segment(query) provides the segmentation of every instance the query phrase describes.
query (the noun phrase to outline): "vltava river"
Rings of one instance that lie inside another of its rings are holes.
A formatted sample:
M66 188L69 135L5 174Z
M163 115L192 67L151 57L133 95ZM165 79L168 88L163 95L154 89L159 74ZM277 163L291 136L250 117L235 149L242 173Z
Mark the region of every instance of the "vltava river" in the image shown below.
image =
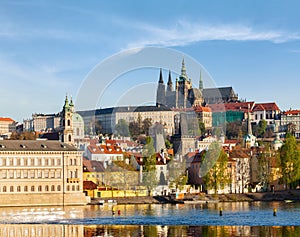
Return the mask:
M276 237L287 236L296 237L300 236L300 203L268 202L238 202L236 203L202 204L152 205L118 205L114 206L108 205L99 206L53 207L9 208L0 208L0 237L25 236L64 236L68 237L107 236L139 236L150 237L161 236L159 237L176 236L180 237L189 236L251 236ZM222 208L222 216L220 216L220 208ZM276 210L276 216L274 216L274 207Z

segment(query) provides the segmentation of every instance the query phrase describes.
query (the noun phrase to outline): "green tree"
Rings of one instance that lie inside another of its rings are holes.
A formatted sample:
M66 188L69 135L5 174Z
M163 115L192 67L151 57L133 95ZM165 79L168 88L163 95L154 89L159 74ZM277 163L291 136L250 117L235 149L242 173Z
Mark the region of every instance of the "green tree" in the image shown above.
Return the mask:
M142 174L143 178L142 182L145 187L146 187L150 196L151 192L158 182L156 174L156 156L155 152L153 139L151 137L147 137L146 139L146 143L144 147L142 152L143 158Z
M218 142L214 142L210 145L209 149L204 156L203 159L200 170L200 174L203 178L206 188L207 189L213 189L216 194L219 188L223 189L226 185L230 183L230 176L227 172L228 157Z
M135 121L131 122L129 124L129 131L132 138L135 139L140 135L140 131L139 124Z
M173 159L173 160L169 162L168 167L169 173L170 189L175 187L176 191L177 189L182 190L187 183L188 179L188 177L186 171L186 167L185 162L180 162Z
M283 181L285 185L290 187L290 189L295 187L299 184L300 174L300 153L298 149L297 142L294 136L289 133L287 133L285 142L280 151L280 157L283 180Z
M149 136L149 129L152 125L152 122L150 118L147 118L143 120L142 125L142 133L143 133L147 136Z
M203 135L204 135L206 130L205 125L204 123L199 121L198 126L199 126L200 134Z
M260 137L264 137L267 127L267 121L263 119L259 121L258 128L258 136Z
M272 155L271 151L268 151L268 152L265 150L260 153L258 153L258 181L263 185L264 189L267 189L271 180L272 176L271 169L271 163Z
M120 119L116 125L115 128L115 134L126 137L130 136L129 130L129 126L127 122L123 119Z

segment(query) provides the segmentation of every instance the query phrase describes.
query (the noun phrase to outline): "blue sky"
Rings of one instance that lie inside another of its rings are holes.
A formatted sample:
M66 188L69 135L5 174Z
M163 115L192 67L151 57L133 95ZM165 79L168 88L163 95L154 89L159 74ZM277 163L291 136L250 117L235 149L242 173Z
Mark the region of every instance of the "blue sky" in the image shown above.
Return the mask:
M300 6L299 1L232 1L90 1L2 1L0 3L0 109L0 116L12 118L20 122L34 113L53 113L61 110L66 92L75 98L90 71L97 65L110 56L131 48L151 46L171 48L189 56L200 62L212 77L217 86L232 86L241 98L258 102L268 102L275 101L282 110L293 109L300 109L300 96L298 83L300 72L300 18L298 17ZM121 91L129 84L136 81L141 84L156 83L158 79L158 69L129 73L111 85L110 90L106 92L106 100L97 102L97 106L106 107L115 105L121 100L114 95L125 93ZM189 65L185 65L189 74ZM99 85L102 80L99 74ZM134 104L134 100L127 103Z

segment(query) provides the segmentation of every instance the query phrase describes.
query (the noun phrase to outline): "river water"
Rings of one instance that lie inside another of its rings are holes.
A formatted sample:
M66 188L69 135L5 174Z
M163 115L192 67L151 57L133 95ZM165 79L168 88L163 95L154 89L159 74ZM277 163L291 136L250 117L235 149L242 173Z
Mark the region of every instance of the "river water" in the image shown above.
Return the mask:
M59 207L0 208L0 237L13 236L64 236L68 237L107 236L136 236L153 237L158 236L162 237L173 236L183 237L188 236L261 236L265 237L269 236L273 237L286 236L293 237L300 236L300 203L268 202L233 202L235 203L199 204L178 204L174 205L168 204L118 205L89 206ZM222 216L219 214L222 208Z

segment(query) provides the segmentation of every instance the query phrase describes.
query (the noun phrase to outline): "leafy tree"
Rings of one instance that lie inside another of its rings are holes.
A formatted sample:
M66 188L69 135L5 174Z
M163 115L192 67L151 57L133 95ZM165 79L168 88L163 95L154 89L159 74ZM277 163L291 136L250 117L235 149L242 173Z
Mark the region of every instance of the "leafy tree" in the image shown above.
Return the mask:
M295 135L296 129L296 125L292 123L290 123L287 125L287 129L286 132L291 134L294 135Z
M129 130L131 137L135 139L140 135L140 131L139 124L135 121L131 122L129 124Z
M10 140L36 140L37 136L35 133L36 132L24 132L20 133L16 132L13 132L10 137Z
M142 132L147 136L149 136L149 129L152 125L152 122L150 118L147 118L143 120L142 123Z
M188 179L188 175L187 177L185 162L180 162L175 160L171 160L168 165L169 175L170 186L171 188L174 187L177 189L182 190L187 183Z
M207 189L213 189L216 194L218 190L220 188L222 188L223 189L226 185L230 183L230 177L227 171L228 156L227 155L222 148L218 142L214 142L210 145L209 149L204 156L203 161L201 165L200 174L203 178L206 188Z
M124 119L120 119L116 125L115 128L115 134L126 137L130 136L128 124Z
M169 141L171 140L167 139L165 141L165 145L167 149L169 149L173 147L173 144Z
M282 169L283 181L286 185L287 188L288 184L290 188L295 188L298 184L300 177L300 153L297 146L297 142L294 136L289 133L287 133L286 139L284 144L281 148L280 153L281 167Z
M142 153L143 157L143 174L142 172L143 178L143 185L145 185L148 191L149 196L154 187L156 187L157 183L158 183L156 175L156 156L155 152L153 139L151 137L147 137L146 140L146 145L145 145Z
M266 152L266 150L262 151L264 152L258 153L258 181L264 185L262 186L266 189L267 189L272 177L271 168L271 152Z
M226 125L226 137L229 139L233 139L242 138L246 133L246 128L245 124L242 123L242 121L236 121L232 122L228 122Z
M206 130L205 125L204 123L199 121L198 126L199 126L200 134L203 135L204 135Z
M263 119L259 121L258 136L263 137L264 137L267 127L267 121Z

